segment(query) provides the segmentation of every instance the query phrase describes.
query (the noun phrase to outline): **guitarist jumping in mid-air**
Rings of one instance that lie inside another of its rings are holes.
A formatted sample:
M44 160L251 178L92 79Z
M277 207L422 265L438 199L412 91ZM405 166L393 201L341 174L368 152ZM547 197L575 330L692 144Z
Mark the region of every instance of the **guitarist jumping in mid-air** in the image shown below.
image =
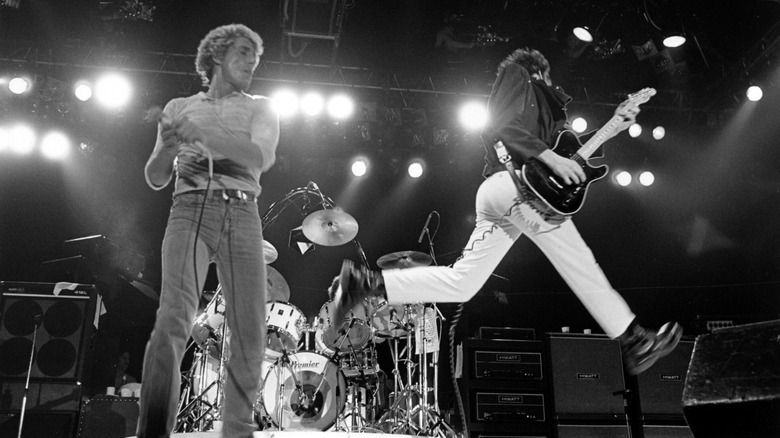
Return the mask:
M476 225L460 259L451 266L419 267L375 272L346 260L342 266L340 278L341 287L336 293L331 319L338 321L363 298L374 296L385 297L390 304L417 302L466 302L477 293L516 240L524 233L541 249L605 333L612 339L619 339L627 372L633 375L641 373L675 348L682 334L682 329L678 323L666 323L659 331L648 330L637 324L635 315L617 291L613 289L570 217L582 203L587 184L603 175L602 170L590 168L586 160L599 145L633 123L639 111L637 105L647 100L655 91L650 89L640 91L617 109L613 118L583 146L574 138L577 148L568 156L569 147L560 143L570 140L568 133L557 139L566 124L565 106L572 99L551 83L549 63L539 51L519 48L508 56L499 66L488 104L489 121L482 134L486 154L485 179L479 188L476 200Z

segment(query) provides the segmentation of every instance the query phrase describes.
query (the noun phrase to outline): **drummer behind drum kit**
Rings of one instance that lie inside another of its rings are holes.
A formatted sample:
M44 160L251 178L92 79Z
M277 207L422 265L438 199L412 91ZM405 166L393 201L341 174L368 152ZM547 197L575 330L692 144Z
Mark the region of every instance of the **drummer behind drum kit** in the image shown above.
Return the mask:
M441 419L435 399L437 391L435 378L431 389L427 377L428 357L432 355L434 369L437 365L439 316L435 307L421 304L391 305L380 299L367 300L353 308L344 321L329 321L331 301L324 303L311 326L300 309L289 302L290 292L286 280L273 268L268 266L268 301L266 305L267 340L262 368L262 385L255 404L256 421L265 430L294 430L375 432L454 437L456 433ZM191 367L184 375L176 432L209 431L219 415L230 333L225 323L225 307L219 287L201 315L195 318L192 332L194 359ZM303 222L303 232L312 242L325 246L341 245L353 239L357 233L357 224L351 216L338 209L325 209L310 214ZM424 253L405 251L382 256L377 262L380 268L404 268L431 264L432 259ZM379 366L376 347L386 341L392 358L393 391L387 394L387 375ZM278 254L271 244L264 241L266 264L273 262ZM341 324L341 330L329 330L334 323ZM432 405L428 396L432 390L434 397Z

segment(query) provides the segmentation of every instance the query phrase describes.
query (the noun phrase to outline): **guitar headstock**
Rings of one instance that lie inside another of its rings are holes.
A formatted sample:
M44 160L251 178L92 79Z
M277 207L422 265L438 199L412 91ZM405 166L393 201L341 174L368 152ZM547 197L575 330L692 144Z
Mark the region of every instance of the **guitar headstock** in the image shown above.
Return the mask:
M647 102L653 96L658 92L655 89L650 87L647 87L635 93L628 95L628 99L620 105L623 109L635 107Z

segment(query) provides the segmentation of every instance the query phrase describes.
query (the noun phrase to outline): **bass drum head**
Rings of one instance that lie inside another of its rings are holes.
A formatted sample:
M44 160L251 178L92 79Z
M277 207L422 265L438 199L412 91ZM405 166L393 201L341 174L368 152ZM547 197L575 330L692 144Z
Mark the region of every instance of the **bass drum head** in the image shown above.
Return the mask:
M264 379L261 404L265 412L261 414L269 417L270 423L280 430L313 430L324 431L334 425L339 415L344 410L346 395L346 380L337 365L324 356L313 352L299 352L289 355L290 364L286 365L279 361L269 369ZM296 388L296 382L301 386Z

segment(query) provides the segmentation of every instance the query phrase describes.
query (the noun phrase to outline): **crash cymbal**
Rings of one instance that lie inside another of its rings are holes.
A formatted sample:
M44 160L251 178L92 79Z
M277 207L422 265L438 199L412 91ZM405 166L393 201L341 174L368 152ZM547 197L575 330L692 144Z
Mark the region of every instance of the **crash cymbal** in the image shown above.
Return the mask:
M269 264L274 262L278 257L278 252L274 246L266 240L262 240L263 250L263 254L264 264L268 265Z
M346 243L354 239L358 232L358 225L354 218L341 209L340 208L319 210L308 215L304 220L302 226L303 234L313 243L325 246L338 246Z
M432 262L432 258L428 255L424 253L415 251L401 251L384 255L377 260L377 265L383 269L401 269L422 266L429 266Z
M287 302L290 298L290 290L286 281L276 269L270 266L266 266L267 272L267 301L280 301Z

